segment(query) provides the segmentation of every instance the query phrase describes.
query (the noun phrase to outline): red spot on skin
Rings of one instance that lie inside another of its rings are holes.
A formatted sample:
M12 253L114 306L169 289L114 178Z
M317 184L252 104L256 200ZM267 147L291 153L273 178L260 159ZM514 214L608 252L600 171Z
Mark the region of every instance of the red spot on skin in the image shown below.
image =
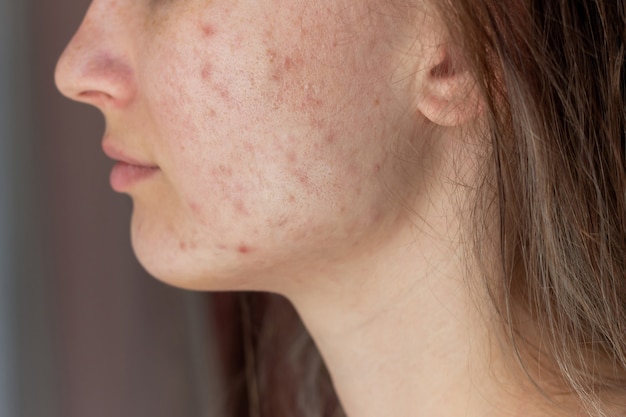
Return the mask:
M294 67L294 63L292 59L289 57L285 57L284 60L283 66L285 70L285 71L289 71Z
M295 203L296 199L294 195L292 194L290 194L288 198L288 201L293 203L294 201Z
M182 242L179 242L179 247L182 251L186 251L187 247L187 245L184 241L180 241Z
M231 96L229 91L228 88L221 84L216 84L214 87L215 90L220 96L224 101L229 102L231 101Z
M212 25L208 24L202 24L201 26L204 37L209 38L215 35L215 29Z
M301 171L300 171L296 173L296 175L298 179L303 185L308 186L310 185L310 181L308 175L305 173Z
M245 215L249 215L249 213L242 200L238 199L233 202L233 205L236 211L240 214Z
M380 164L376 164L374 167L374 171L375 173L379 173L381 169L381 165Z
M238 248L238 252L242 254L246 254L250 253L252 249L249 247L245 245L240 245Z
M288 162L296 164L297 157L295 151L292 150L288 152L287 157Z
M333 131L326 136L326 142L330 144L336 141L336 135Z
M194 202L190 202L190 207L193 213L198 216L201 214L201 208L199 204Z
M203 80L210 80L212 76L212 73L213 69L211 64L210 63L206 63L203 67L201 71L201 76Z
M243 145L245 150L252 153L254 152L254 146L253 144L249 142L245 142Z

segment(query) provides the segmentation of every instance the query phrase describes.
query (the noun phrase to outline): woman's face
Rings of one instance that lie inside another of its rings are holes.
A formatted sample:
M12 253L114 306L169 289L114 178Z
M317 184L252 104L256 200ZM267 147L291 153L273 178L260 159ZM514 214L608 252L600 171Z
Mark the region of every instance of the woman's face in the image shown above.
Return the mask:
M174 285L197 289L272 288L361 255L397 226L402 208L394 202L399 194L407 196L410 185L406 177L415 173L398 168L401 155L416 144L411 142L420 123L411 111L414 58L406 53L416 38L400 31L402 19L373 0L104 0L94 0L81 27L59 62L56 81L67 96L97 106L106 117L105 152L121 162L112 172L112 187L133 198L132 242L140 261L155 276Z

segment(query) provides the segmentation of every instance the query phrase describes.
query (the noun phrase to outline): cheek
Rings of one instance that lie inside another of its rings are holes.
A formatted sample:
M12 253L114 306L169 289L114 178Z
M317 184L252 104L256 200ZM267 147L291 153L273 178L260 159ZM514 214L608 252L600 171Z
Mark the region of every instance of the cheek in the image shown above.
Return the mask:
M194 31L185 35L178 43L162 44L156 57L146 68L145 75L150 81L148 105L156 126L157 154L180 206L178 216L188 219L191 225L215 236L215 247L247 255L257 251L262 240L267 242L269 230L274 240L295 241L317 235L322 237L350 235L360 225L377 222L380 216L382 191L377 181L384 164L382 116L377 106L381 101L381 86L372 81L383 78L377 69L357 65L346 45L342 47L330 30L322 27L319 20L282 28L286 32L275 32L273 28L257 27L259 33L236 32L206 19L197 21ZM192 244L185 242L181 247L190 248ZM319 33L332 34L322 38Z

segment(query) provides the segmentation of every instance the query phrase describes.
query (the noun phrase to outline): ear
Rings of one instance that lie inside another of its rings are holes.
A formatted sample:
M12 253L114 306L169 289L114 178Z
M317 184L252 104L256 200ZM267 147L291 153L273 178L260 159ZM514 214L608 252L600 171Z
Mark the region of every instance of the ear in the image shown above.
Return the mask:
M453 50L450 46L440 45L427 62L426 71L422 76L422 87L420 96L417 103L417 110L432 122L438 125L449 127L459 126L471 122L481 114L483 109L483 102L475 80L461 54Z

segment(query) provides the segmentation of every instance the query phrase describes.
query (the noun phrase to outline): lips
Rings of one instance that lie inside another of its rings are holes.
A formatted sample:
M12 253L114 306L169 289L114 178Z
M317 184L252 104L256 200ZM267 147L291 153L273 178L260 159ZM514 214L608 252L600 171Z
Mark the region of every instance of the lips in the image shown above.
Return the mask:
M123 151L110 145L110 143L105 141L103 144L103 149L106 155L117 162L111 171L110 180L111 187L118 192L127 192L134 186L152 177L160 171L158 166L129 155Z

